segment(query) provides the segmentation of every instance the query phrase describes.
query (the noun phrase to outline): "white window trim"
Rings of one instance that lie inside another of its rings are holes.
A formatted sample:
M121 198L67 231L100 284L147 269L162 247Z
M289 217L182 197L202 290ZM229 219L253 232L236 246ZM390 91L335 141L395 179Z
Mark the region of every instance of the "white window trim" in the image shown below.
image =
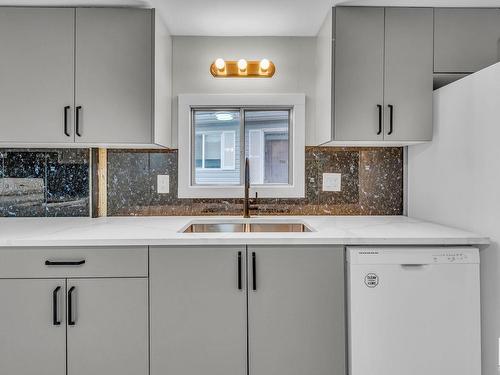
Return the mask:
M232 130L230 131L202 131L197 134L202 136L202 156L201 154L202 160L202 167L195 167L196 170L212 171L231 170L236 170L236 153L233 159L233 167L226 167L225 152L224 134L232 134L234 142L232 143L236 144L236 132ZM221 151L220 149L221 157L221 168L205 168L205 136L211 133L220 134L221 141Z
M192 184L192 165L191 161L192 143L191 139L193 130L191 112L192 108L204 106L210 107L243 107L247 106L266 107L288 107L293 108L291 112L293 117L290 122L292 136L290 142L292 169L289 184L267 185L259 185L251 186L250 193L252 197L256 192L261 198L303 198L305 194L305 94L179 94L178 99L178 174L178 198L242 198L244 194L244 186L220 185L201 186Z

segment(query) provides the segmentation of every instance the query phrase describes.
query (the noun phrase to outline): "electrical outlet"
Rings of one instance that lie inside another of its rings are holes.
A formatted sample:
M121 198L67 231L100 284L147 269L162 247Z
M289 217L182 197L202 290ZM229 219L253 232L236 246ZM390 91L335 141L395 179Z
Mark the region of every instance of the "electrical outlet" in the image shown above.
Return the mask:
M169 192L169 175L157 175L157 193L162 194L168 194Z
M341 191L341 174L339 173L323 173L323 191L337 192Z

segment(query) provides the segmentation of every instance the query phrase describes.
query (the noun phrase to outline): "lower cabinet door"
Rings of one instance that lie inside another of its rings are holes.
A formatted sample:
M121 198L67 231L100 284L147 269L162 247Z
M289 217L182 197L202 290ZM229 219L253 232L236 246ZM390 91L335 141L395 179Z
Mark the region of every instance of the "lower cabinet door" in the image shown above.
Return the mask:
M67 279L67 347L68 375L148 375L148 282L146 278L104 278L102 279Z
M11 375L66 375L66 335L64 309L65 279L2 279L0 283L0 374Z
M249 246L248 251L249 278L248 297L249 375L345 375L345 346L346 342L344 312L344 249L340 248L308 246L309 247Z
M150 249L151 340L151 375L246 375L247 369L246 300L245 247L199 246L197 247L155 247Z

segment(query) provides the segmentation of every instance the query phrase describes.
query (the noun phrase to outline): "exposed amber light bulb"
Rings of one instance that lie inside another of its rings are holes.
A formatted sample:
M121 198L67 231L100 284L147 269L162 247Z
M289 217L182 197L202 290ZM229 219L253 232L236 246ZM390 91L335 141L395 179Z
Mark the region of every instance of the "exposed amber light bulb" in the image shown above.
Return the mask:
M264 58L264 59L261 60L259 66L260 64L260 68L262 71L266 71L268 70L270 66L270 62L269 60Z
M224 60L225 59L219 58L218 57L215 61L215 67L220 71L224 70L226 64Z
M242 59L238 60L238 61L237 65L240 71L245 71L247 68L247 61L245 59Z

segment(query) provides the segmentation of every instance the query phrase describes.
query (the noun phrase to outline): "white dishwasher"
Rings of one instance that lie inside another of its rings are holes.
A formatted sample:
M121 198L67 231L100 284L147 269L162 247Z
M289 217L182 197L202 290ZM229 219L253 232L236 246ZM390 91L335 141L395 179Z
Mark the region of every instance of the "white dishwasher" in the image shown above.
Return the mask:
M481 375L480 316L480 278L478 249L467 247L436 247L432 248L396 247L352 247L347 249L348 327L349 375Z

